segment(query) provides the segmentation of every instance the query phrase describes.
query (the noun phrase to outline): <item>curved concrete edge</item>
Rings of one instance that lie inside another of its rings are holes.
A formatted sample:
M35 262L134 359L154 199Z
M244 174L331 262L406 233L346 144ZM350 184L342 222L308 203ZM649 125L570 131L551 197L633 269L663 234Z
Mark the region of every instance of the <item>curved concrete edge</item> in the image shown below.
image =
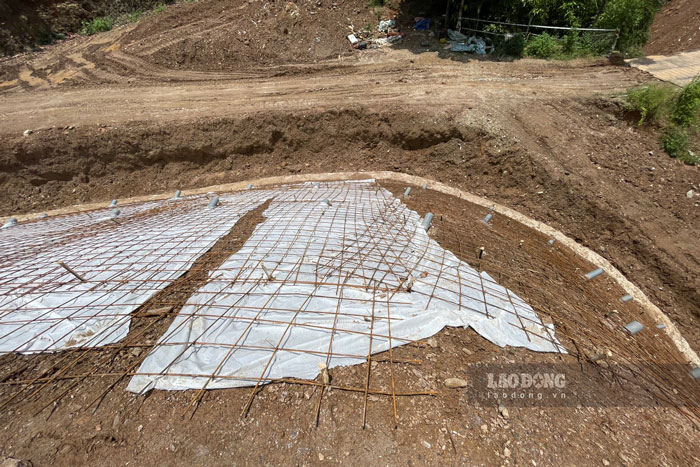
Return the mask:
M588 248L579 244L561 232L545 224L512 209L489 200L444 184L418 176L388 171L371 171L369 172L348 172L305 174L271 177L217 185L191 190L183 190L182 195L204 194L210 192L225 192L242 190L252 183L254 187L304 182L305 181L338 181L373 178L378 180L385 179L420 186L426 184L427 188L456 197L486 208L491 208L497 213L503 215L537 231L562 244L582 258L602 269L628 294L641 305L652 320L665 325L665 332L690 364L700 367L700 359L668 316L649 300L646 295L607 260ZM51 216L87 211L107 207L108 202L73 206L45 212ZM136 197L120 200L120 205L138 202L169 199L174 193L162 193L160 194ZM41 213L14 216L20 221L36 219Z

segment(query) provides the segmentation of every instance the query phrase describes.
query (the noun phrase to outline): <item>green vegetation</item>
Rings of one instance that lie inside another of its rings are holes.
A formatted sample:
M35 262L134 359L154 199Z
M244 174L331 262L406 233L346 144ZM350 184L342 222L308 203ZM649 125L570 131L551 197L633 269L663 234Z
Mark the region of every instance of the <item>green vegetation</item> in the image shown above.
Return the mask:
M105 17L97 17L90 21L85 21L82 23L81 34L86 35L93 35L97 33L111 30L114 24L114 21L111 17L107 16Z
M684 127L690 127L697 126L700 116L700 77L698 77L682 89L678 96L673 110L672 117L673 122L678 125Z
M384 6L385 2L385 0L369 0L369 5L371 8L380 7Z
M631 109L640 112L640 119L638 123L640 125L649 119L650 121L663 122L667 121L671 113L673 106L673 101L678 91L674 85L665 83L653 84L644 87L636 88L629 90L627 96L628 102Z
M646 123L652 123L658 125L662 130L661 142L664 149L671 156L678 159L687 164L695 165L700 164L700 158L696 153L700 151L700 76L681 89L669 84L654 84L629 90L626 95L629 109L640 113L639 125Z
M526 43L524 49L526 55L544 58L569 58L606 53L614 47L626 54L636 53L647 40L648 32L656 12L663 4L665 0L494 0L466 0L462 16L470 18L484 18L488 20L526 25L541 25L574 28L570 31L548 31L544 35L542 29L520 26L493 25L487 26L487 30L501 34L525 34ZM510 40L496 39L497 46L504 54L517 56L518 48L506 51L505 46ZM579 31L579 28L619 29L619 38L613 33ZM513 50L516 54L507 53Z
M531 57L549 59L561 53L561 48L556 38L546 33L540 34L542 35L533 36L526 42L524 51L526 55Z

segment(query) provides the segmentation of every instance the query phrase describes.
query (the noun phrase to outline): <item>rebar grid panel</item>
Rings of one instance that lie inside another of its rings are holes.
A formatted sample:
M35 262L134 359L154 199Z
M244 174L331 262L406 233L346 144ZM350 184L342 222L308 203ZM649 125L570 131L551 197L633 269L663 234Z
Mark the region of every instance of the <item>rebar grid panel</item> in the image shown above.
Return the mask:
M486 272L481 274L430 239L422 227L420 216L370 180L348 182L298 185L276 189L265 217L241 249L210 274L210 279L187 302L132 378L127 390L140 393L153 389L199 389L196 398L206 389L259 385L288 377L311 379L317 377L321 363L328 368L367 362L365 397L370 391L370 362L373 354L435 334L445 326L470 326L495 344L519 346L539 351L566 352L554 336L553 327L543 324L532 308L510 291L498 285Z
M264 202L271 194L265 190L222 195L220 207L206 210L207 199L202 196L124 206L115 218L112 209L42 219L3 230L0 234L0 246L3 252L0 262L0 353L53 351L61 349L103 346L121 340L128 333L131 313L151 297L187 271L195 261L232 228L242 215Z

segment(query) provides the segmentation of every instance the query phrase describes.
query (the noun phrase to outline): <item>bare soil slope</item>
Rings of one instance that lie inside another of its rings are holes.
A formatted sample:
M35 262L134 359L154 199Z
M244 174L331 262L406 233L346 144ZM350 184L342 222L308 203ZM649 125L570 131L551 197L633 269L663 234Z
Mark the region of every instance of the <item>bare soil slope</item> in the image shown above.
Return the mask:
M700 49L700 3L696 0L670 0L657 14L651 26L650 37L643 51L648 55L671 55L681 52L693 51Z

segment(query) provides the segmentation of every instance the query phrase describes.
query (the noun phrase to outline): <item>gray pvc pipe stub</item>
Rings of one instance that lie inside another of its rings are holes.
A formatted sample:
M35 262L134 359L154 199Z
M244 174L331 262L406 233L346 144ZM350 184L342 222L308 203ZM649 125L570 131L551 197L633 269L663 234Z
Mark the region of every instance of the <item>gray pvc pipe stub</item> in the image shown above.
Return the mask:
M47 213L43 213L39 215L39 218L42 219L48 217L48 214Z
M407 187L404 193L404 196L407 197L408 197L411 191L411 187Z
M253 185L252 184L248 184L247 186L247 190L249 190L253 188Z
M590 280L602 274L603 273L603 269L602 268L598 268L585 274L586 279Z
M695 367L697 368L693 368L690 372L690 376L695 379L700 379L700 367Z
M117 206L118 202L118 200L117 199L113 199L110 204L109 207L113 207Z
M425 217L423 221L423 226L426 231L429 230L430 227L434 216L433 213L428 212Z
M488 224L493 217L493 214L489 213L482 219L482 223L483 222Z
M18 222L16 218L9 218L1 228L4 229L17 225Z
M114 218L119 216L120 214L120 210L118 209L114 209L111 211L111 215L110 217Z
M620 299L621 302L628 302L632 300L633 299L632 295L628 294L623 296Z
M175 195L174 193L173 199L177 199L181 198L181 190L176 190Z
M424 190L427 189L427 183L424 183L422 186L423 191Z
M643 329L643 325L640 322L636 321L632 321L624 326L627 331L631 334L635 334L639 332Z
M322 200L321 203L326 205L326 206L330 207L332 204L329 199L326 198Z
M660 323L656 325L657 329L664 330L662 329L666 329L666 325L662 323Z
M212 209L216 207L219 203L219 198L218 196L214 196L209 202L207 207L208 209Z

